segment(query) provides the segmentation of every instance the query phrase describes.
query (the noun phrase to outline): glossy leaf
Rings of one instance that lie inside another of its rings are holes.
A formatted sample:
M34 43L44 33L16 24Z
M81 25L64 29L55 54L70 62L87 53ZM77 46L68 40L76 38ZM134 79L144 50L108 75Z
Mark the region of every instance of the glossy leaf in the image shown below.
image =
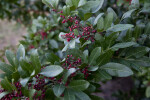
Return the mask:
M63 68L61 66L55 65L52 65L45 67L41 72L40 74L45 76L48 77L54 77L58 75L63 72Z
M3 92L1 93L0 94L0 99L1 99L8 94L10 93L8 92Z
M35 51L32 51L31 56L31 61L33 65L35 68L35 72L38 73L40 71L41 67L41 66L38 54L37 50L33 50Z
M76 72L76 69L75 68L71 68L64 74L63 81L65 83L70 75Z
M101 31L102 30L104 29L104 18L102 17L98 20L97 25L97 29Z
M81 91L79 92L75 92L76 97L80 99L78 100L91 100L91 99L88 95Z
M89 87L89 82L84 80L74 80L70 82L69 87L75 90L79 91L83 91Z
M8 74L12 74L14 72L14 68L10 65L6 64L2 62L0 62L0 69L4 72Z
M16 89L15 86L10 83L6 77L4 77L6 78L2 80L0 84L1 84L1 85L5 90L12 91Z
M146 92L146 97L149 98L150 96L150 87L149 85L146 89L146 91L145 94Z
M105 13L101 13L95 18L94 23L94 25L96 25L98 21L104 14Z
M86 4L87 0L80 0L78 6L79 7L81 7Z
M108 63L104 65L99 68L106 70L110 75L120 77L125 77L129 76L133 74L132 70L126 66L122 64L116 63Z
M7 59L12 66L14 67L18 67L16 63L16 57L15 56L11 51L7 50L6 49L5 55L7 58Z
M139 58L146 54L150 49L146 47L136 47L128 49L128 52L126 52L126 58L129 58L134 57Z
M129 24L118 24L116 25L115 25L109 28L107 31L116 32L127 30L133 28L131 27L135 27L133 25Z
M104 2L104 0L97 0L97 6L96 4L94 8L92 8L92 13L95 13L100 10Z
M110 12L106 15L104 22L105 23L104 26L105 31L106 30L110 27L111 27L112 21L113 23L113 17L114 19L113 14L114 13Z
M121 48L125 48L138 44L134 42L125 42L123 43L118 43L111 47L112 50L116 51Z
M107 63L108 62L109 62L113 54L113 51L109 50L107 51L106 52L101 54L96 61L98 63L95 65L100 66Z
M53 87L53 91L54 93L57 97L61 97L60 96L64 91L65 90L65 86L62 84L57 84Z
M75 96L72 90L68 89L66 89L64 95L64 100L75 100Z
M97 62L95 62L98 57L100 56L101 52L101 47L96 47L91 53L89 60L89 64L91 65L95 63Z
M18 49L17 52L17 56L18 62L21 57L24 58L25 56L25 49L23 45L21 44Z
M58 62L59 61L59 57L57 56L53 53L47 53L45 54L47 61L48 61L52 63L53 64L57 61Z
M121 21L122 20L126 18L131 17L131 14L137 9L134 9L130 10L123 14Z

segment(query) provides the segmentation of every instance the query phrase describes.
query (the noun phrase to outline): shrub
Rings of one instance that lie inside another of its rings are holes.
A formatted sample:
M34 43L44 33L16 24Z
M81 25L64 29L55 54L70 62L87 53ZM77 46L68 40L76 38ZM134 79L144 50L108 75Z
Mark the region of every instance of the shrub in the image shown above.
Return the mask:
M29 28L29 33L21 43L17 51L16 56L12 52L7 50L5 54L10 64L0 62L0 69L6 72L0 75L2 79L1 84L2 87L0 96L2 100L10 99L15 98L15 99L38 100L99 100L103 99L93 94L99 92L100 92L98 88L100 87L99 82L102 81L106 81L112 79L112 76L119 77L126 77L132 75L137 72L141 70L141 67L145 67L149 66L149 43L146 42L149 32L150 27L149 24L149 11L147 11L149 1L142 1L140 5L139 0L132 0L130 5L129 10L120 17L119 10L115 12L112 8L108 7L105 4L104 0L88 1L90 0L66 0L65 5L59 5L59 0L43 0L43 4L44 3L52 9L50 17L44 18L40 17L33 21L33 25Z

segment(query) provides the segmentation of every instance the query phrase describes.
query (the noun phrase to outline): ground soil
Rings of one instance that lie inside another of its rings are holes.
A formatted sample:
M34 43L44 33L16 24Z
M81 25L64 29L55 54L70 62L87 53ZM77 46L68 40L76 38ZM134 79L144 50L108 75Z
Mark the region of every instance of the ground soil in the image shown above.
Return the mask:
M1 51L8 47L12 47L10 48L8 49L16 48L19 43L19 40L24 39L21 37L27 33L25 26L24 28L24 26L17 23L13 21L4 20L0 20L0 47L1 53L0 51L1 55L0 53L1 56L3 52Z

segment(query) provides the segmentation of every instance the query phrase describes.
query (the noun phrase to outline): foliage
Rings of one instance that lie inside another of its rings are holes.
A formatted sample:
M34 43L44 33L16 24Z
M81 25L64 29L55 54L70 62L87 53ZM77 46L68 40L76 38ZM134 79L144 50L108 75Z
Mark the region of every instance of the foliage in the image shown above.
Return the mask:
M40 0L1 0L0 5L0 18L3 19L15 20L20 23L22 23L28 25L30 22L31 24L31 21L33 18L37 18L39 15L44 16L45 16L46 13L48 13L48 10L44 4L42 4Z
M8 97L10 98L32 100L40 99L45 100L102 100L102 98L92 94L98 92L99 92L99 81L106 81L112 79L112 76L117 77L126 77L132 75L137 72L142 70L143 67L149 67L150 63L149 59L149 42L146 42L149 35L149 14L148 5L149 1L142 1L136 0L132 0L128 11L121 15L118 15L119 11L114 12L113 8L107 7L110 4L106 4L107 2L103 0L95 0L97 1L89 0L66 0L65 5L59 4L59 0L43 0L43 3L52 9L50 16L44 18L40 17L33 21L33 25L30 27L28 35L24 37L26 40L20 41L21 45L19 47L17 51L16 56L11 51L7 50L5 54L10 64L0 62L0 69L6 72L0 75L2 79L1 84L2 88L0 96L2 100Z

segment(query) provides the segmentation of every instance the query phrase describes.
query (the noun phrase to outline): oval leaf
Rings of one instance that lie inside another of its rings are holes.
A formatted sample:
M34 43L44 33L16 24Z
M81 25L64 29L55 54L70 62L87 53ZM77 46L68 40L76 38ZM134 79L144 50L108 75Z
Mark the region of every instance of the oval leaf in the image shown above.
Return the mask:
M115 25L109 28L107 31L116 32L127 30L132 28L133 27L135 26L131 24L118 24L116 25Z
M46 66L48 67L44 68L40 74L45 76L48 77L54 77L58 75L63 72L63 68L61 66L57 65L52 65L50 66Z
M75 90L79 91L83 91L89 87L89 82L84 80L74 80L70 82L69 87L74 89Z
M62 84L56 84L53 89L54 94L58 97L64 92L65 88L66 87Z
M122 64L116 63L108 63L99 68L106 70L110 75L115 76L121 77L125 77L129 76L133 74L132 70L126 66Z

